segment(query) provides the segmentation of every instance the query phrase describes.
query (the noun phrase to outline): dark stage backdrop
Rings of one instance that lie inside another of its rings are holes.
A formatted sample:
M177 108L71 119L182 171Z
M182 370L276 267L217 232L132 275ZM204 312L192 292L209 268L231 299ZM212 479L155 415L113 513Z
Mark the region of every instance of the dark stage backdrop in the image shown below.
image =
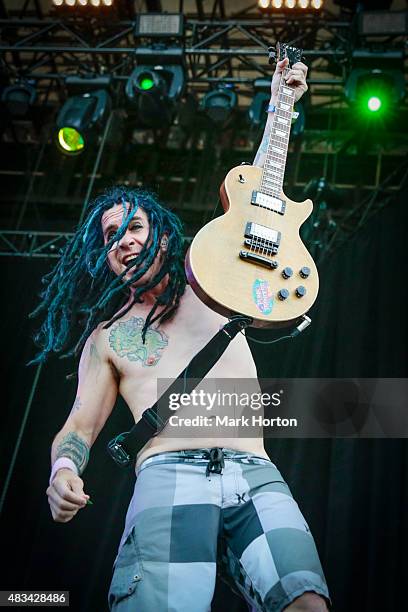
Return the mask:
M71 591L71 610L82 612L107 610L106 599L113 563L133 485L133 477L115 466L105 452L105 444L116 433L127 429L132 424L126 407L119 404L96 443L85 475L86 489L95 503L65 525L52 523L45 494L49 472L49 450L52 439L68 414L75 391L75 381L64 378L77 367L73 362L53 359L40 373L1 519L1 540L2 556L1 589L58 589ZM403 591L408 574L407 445L405 440L281 440L267 442L268 453L284 474L314 533L337 612L394 611L402 608ZM313 325L298 339L270 346L252 345L261 377L407 377L407 243L406 236L407 218L406 193L400 195L399 202L378 214L352 239L321 266L321 292L312 313ZM29 334L33 328L26 316L35 303L41 275L51 266L49 261L3 257L2 262L3 314L1 319L3 351L5 355L2 410L0 479L4 483L37 370L24 365L34 353ZM245 611L246 606L219 584L212 610ZM265 339L269 333L253 332Z

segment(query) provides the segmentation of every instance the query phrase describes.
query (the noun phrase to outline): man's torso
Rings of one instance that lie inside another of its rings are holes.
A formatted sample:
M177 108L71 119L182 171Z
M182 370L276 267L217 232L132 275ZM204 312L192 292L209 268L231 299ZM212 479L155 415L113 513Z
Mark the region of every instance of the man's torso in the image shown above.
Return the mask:
M174 379L209 340L225 323L227 319L209 309L197 298L188 285L174 317L158 326L155 324L147 331L145 343L142 342L142 328L152 305L137 304L125 315L106 330L99 328L107 355L117 375L119 391L131 410L136 422L140 419L142 412L156 402L158 394L157 379ZM231 437L189 438L170 437L162 433L151 439L138 455L138 465L149 456L162 452L194 448L221 447L250 452L267 457L264 450L262 437L256 438L237 438L231 431ZM238 334L216 364L209 372L207 377L212 378L256 379L256 369L251 353L244 335Z

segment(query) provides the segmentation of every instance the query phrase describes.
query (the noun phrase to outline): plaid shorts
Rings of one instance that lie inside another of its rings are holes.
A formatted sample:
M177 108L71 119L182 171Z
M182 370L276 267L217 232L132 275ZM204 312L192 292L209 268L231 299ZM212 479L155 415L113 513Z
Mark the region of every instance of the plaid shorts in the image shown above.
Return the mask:
M269 460L250 454L222 449L222 475L210 458L210 448L158 454L147 459L140 466L133 496L127 514L125 530L120 544L109 594L109 608L115 612L209 612L217 573L243 596L252 610L279 612L305 592L311 591L323 596L329 602L328 590L312 535L308 526L279 471Z

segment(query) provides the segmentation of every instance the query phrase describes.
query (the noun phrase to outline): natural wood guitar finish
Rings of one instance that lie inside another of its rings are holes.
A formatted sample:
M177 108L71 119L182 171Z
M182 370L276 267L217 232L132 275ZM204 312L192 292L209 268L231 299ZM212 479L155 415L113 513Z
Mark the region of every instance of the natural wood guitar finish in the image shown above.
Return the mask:
M263 168L247 165L236 167L229 172L220 190L221 199L225 214L204 226L195 237L186 257L186 271L189 282L198 297L214 310L227 317L237 314L242 314L253 319L253 326L281 327L298 321L310 308L316 299L319 286L318 273L313 260L299 237L300 226L311 213L313 205L310 199L298 204L290 200L283 194L283 183L295 95L293 88L285 84L285 78L281 78L276 107L272 108L273 119ZM276 58L289 58L289 65L301 59L301 50L277 43ZM285 77L289 67L282 72Z
M299 236L299 228L312 211L313 205L309 199L301 203L292 202L282 192L281 197L286 203L286 210L283 216L269 210L249 204L253 190L258 189L261 179L262 169L254 166L244 165L233 168L228 174L220 190L222 204L226 213L203 227L195 237L186 257L186 271L189 282L196 294L212 309L228 317L238 312L254 318L253 326L279 327L294 322L310 309L318 294L319 283L317 270L313 260ZM244 227L249 220L281 231L281 242L277 254L269 258L278 261L278 267L273 270L242 260L238 255L244 247L243 242ZM278 292L285 287L289 292L289 297L283 300L279 299ZM295 295L298 286L305 286L306 294L300 298ZM293 270L293 275L286 279L282 277L282 271L288 267ZM310 275L303 279L298 272L304 267L310 268ZM262 297L258 292L270 294Z

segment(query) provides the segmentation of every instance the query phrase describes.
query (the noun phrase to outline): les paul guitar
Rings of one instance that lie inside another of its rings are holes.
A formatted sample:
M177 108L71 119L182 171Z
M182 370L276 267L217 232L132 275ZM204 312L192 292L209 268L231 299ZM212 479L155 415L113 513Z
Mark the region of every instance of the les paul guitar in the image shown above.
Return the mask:
M249 165L243 165L233 168L227 175L220 189L221 200L225 214L204 226L195 237L186 256L186 270L188 281L198 297L212 309L227 317L242 314L252 318L254 327L280 327L294 323L308 311L316 299L319 285L318 274L314 261L299 237L299 228L312 212L313 205L310 199L300 203L292 201L283 193L283 182L294 101L294 92L282 77L263 169ZM290 66L301 58L301 50L278 43L276 57L280 60L288 56Z

